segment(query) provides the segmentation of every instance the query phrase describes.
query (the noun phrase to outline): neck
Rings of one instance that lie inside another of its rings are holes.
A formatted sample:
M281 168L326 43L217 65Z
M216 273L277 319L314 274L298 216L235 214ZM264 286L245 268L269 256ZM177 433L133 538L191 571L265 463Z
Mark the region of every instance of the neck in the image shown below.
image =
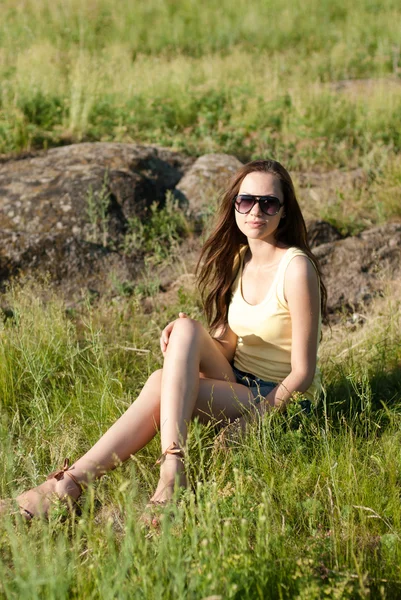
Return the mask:
M265 266L276 262L278 258L279 251L287 247L281 243L276 241L254 240L248 239L248 244L251 256L252 265L256 267L261 266Z

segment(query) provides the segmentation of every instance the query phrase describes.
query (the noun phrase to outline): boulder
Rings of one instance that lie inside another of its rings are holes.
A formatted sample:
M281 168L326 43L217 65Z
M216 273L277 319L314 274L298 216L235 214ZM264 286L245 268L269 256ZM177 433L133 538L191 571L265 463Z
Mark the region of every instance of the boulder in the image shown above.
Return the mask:
M194 160L167 149L127 144L97 143L67 146L28 156L0 161L0 286L17 274L32 276L45 272L69 300L82 290L91 290L95 293L118 293L127 282L135 282L141 274L141 256L124 252L123 243L129 220L133 217L146 218L148 208L154 201L163 202L168 189L187 201L188 214L201 222L218 194L227 184L227 179L242 165L236 158L226 155L207 155ZM388 224L365 231L357 236L341 239L341 234L326 221L307 221L309 241L321 263L328 292L328 307L331 315L345 308L356 314L376 294L381 293L390 282L401 278L401 224ZM339 172L329 174L297 176L302 190L335 188L340 182ZM199 238L193 237L185 242L180 251L189 273L193 271L200 245ZM158 277L161 287L174 295L178 292L172 283L180 274L175 260ZM344 173L343 184L364 185L364 172Z
M125 232L128 218L134 216L144 217L149 206L153 201L164 202L167 190L173 190L193 160L170 150L148 146L112 143L85 143L56 148L17 160L5 160L0 163L0 229L23 233L49 233L62 232L71 234L86 241L96 242L98 237L105 246L110 236L114 239Z
M320 262L328 295L328 312L332 314L338 311L344 310L356 312L368 304L376 294L381 294L395 280L401 280L401 224L395 223L391 223L367 230L358 235L320 245L314 249L314 253Z
M390 92L399 92L401 85L399 77L400 72L399 67L394 65L394 75L380 78L350 79L340 80L323 85L328 89L335 92L339 92L351 96L362 96L366 97L380 92L387 94Z
M27 278L45 275L49 282L57 286L66 298L81 295L89 290L98 294L118 288L119 285L136 277L140 269L140 262L133 259L127 260L117 252L113 251L106 247L79 239L74 236L65 233L23 234L3 230L0 251L0 277L1 287L14 276L23 276Z
M188 214L196 220L210 213L214 206L216 197L224 190L230 177L242 166L241 162L233 156L225 154L209 154L199 157L188 170L177 186L177 191L179 195L187 204L188 210Z
M326 221L316 220L310 220L306 222L306 224L309 244L312 249L322 244L332 242L343 238L342 234L332 225Z
M0 254L0 285L16 274L32 274L39 271L48 273L51 281L63 287L68 295L84 287L96 287L105 291L107 281L114 277L128 278L133 276L138 266L135 256L128 257L118 252L131 217L145 219L149 206L155 201L163 203L168 190L173 189L194 160L171 150L150 146L110 143L84 143L52 149L48 151L0 162L0 228L2 235Z

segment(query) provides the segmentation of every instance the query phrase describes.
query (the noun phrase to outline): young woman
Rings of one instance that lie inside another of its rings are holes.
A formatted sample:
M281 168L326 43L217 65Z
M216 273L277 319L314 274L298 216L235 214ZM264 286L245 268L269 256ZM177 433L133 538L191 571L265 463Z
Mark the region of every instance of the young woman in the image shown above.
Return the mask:
M321 316L325 303L326 294L318 265L308 246L305 225L288 172L275 160L260 160L244 165L233 178L222 200L217 225L203 248L198 266L200 287L211 334L198 322L181 313L178 319L168 324L161 334L160 344L164 359L163 368L151 374L137 399L131 406L91 449L69 468L67 464L39 486L19 495L16 500L19 512L28 519L40 514L45 516L53 499L76 500L87 482L96 479L140 450L160 431L161 437L160 479L150 504L163 504L172 498L175 484L185 485L184 460L188 423L196 416L204 423L211 419L226 422L256 411L261 414L274 408L283 409L297 390L313 401L320 391L319 373L316 365Z

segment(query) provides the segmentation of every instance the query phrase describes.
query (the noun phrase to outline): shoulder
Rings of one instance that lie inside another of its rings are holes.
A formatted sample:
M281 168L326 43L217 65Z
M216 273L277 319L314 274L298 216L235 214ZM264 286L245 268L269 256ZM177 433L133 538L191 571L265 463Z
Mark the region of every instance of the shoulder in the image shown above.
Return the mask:
M317 273L316 268L311 259L304 253L296 248L296 252L292 253L289 257L286 272L286 276L288 275L292 277L301 277L310 274L316 277Z
M287 301L292 297L299 297L300 294L306 293L318 296L319 292L319 287L318 276L315 265L306 254L300 251L291 258L287 266L285 274L285 296Z

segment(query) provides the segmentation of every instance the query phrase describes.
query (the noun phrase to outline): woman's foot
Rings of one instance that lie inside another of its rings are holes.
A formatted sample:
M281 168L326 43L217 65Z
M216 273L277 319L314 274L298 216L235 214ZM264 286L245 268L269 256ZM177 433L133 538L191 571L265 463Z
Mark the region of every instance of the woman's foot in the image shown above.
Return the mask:
M158 527L160 524L160 509L167 505L173 498L175 487L186 487L187 483L184 464L183 462L184 452L177 444L173 443L162 455L156 463L161 465L160 470L160 478L155 492L146 507L141 519L142 523L148 526Z
M186 480L184 462L184 450L177 444L174 441L163 453L156 463L160 465L160 478L155 492L150 500L150 504L165 504L170 501L174 493L174 489L176 484L180 487L186 487Z
M5 500L0 502L0 515L6 513L11 514L19 512L22 517L29 521L35 517L47 517L52 504L61 500L64 503L71 509L82 492L82 487L74 475L68 471L68 461L65 461L63 469L51 474L45 482L38 486L20 494L15 500Z
M174 490L176 485L179 487L186 487L187 483L184 466L181 458L173 456L167 456L161 468L159 481L155 492L150 500L150 504L166 504L171 500L174 494Z

